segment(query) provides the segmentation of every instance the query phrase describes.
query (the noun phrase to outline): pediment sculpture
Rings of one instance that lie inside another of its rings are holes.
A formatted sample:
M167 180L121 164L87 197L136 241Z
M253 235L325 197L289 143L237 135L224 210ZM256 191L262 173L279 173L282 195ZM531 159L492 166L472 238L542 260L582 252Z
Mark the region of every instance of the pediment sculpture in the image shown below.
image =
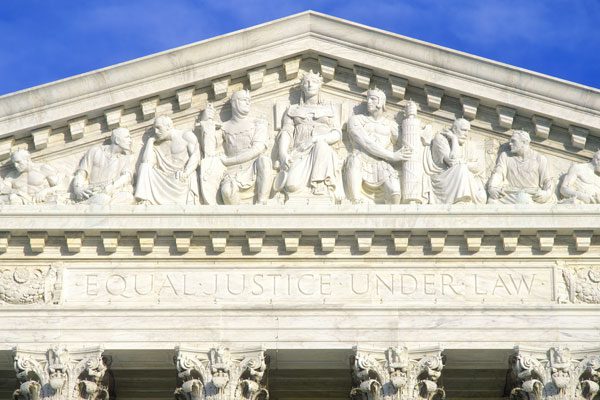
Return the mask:
M529 133L518 129L512 134L509 144L510 150L504 151L499 155L497 162L488 184L488 189L490 197L489 203L520 204L549 203L557 202L554 193L554 183L549 173L547 157L531 149L530 145L531 139Z
M340 192L341 180L338 171L339 158L332 146L342 140L342 133L339 126L337 126L334 106L322 99L320 92L323 81L321 76L310 71L301 78L301 94L300 103L291 105L286 111L283 117L282 127L277 137L278 153L278 174L275 181L275 190L283 192L287 197L309 190L314 196L328 196L337 201Z
M0 186L0 204L18 205L52 203L56 204L57 200L56 195L60 178L55 168L45 163L39 163L32 161L29 151L22 149L13 152L10 159L13 168L4 178Z
M129 130L125 128L117 128L112 131L110 145L96 145L89 149L83 156L75 173L73 181L73 190L76 201L85 202L91 204L134 204L132 180L133 176L133 168L132 141Z
M200 160L200 151L198 139L193 132L176 129L171 118L163 114L155 119L154 124L153 135L146 141L137 178L135 196L142 203L153 205L178 204L199 204L199 189L197 171Z
M477 159L468 156L474 152L467 141L470 128L470 122L463 118L458 118L453 123L451 128L447 128L436 134L428 144L429 151L426 152L424 161L425 170L431 181L431 202L443 204L466 203L485 204L487 200L487 194L485 188L485 184L481 175L483 170Z
M570 167L563 180L559 191L567 203L582 204L596 204L600 203L600 151L597 151L590 162L574 164Z
M200 124L204 156L201 162L200 170L201 174L201 185L204 201L208 204L216 203L218 191L224 204L238 204L244 199L251 198L253 203L266 204L270 195L273 177L272 161L266 154L269 140L268 133L268 121L250 116L250 107L251 103L250 92L246 90L233 92L231 98L232 118L218 127L214 121L215 115L214 107L210 104L203 112ZM218 129L222 137L216 137ZM218 147L222 143L222 152Z
M397 123L384 116L386 97L385 93L377 88L367 91L367 115L353 115L348 122L348 135L353 146L353 150L346 160L345 171L345 180L348 197L353 203L361 203L363 194L375 196L379 193L386 204L400 204L402 200L399 171L398 165L403 161L408 161L412 154L412 147L405 146L398 150L394 150L399 138L399 128Z
M553 159L532 147L530 134L522 129L510 130L510 141L499 147L494 164L487 146L484 154L482 142L475 140L471 122L460 116L449 123L432 123L432 117L423 118L415 101L407 99L393 107L404 107L395 115L387 109L388 101L386 91L373 87L366 91L365 110L356 106L348 117L340 115L350 106L324 99L322 76L310 70L299 77L299 85L289 90L300 95L297 101L291 96L284 113L274 109L275 121L264 117L264 99L262 113L253 114L252 91L243 89L234 91L229 101L231 117L222 122L213 103L209 103L196 116L197 124L191 128L178 128L169 115L157 113L144 143L136 143L127 127L115 127L105 144L95 144L85 151L73 171L63 170L57 164L34 160L28 150L18 148L11 156L0 183L0 205L50 205L76 203L88 205L142 204L147 205L226 205L249 204L276 206L290 204L471 204L475 206L486 204L593 204L600 203L600 151L588 162L553 165ZM70 186L63 176L73 176Z

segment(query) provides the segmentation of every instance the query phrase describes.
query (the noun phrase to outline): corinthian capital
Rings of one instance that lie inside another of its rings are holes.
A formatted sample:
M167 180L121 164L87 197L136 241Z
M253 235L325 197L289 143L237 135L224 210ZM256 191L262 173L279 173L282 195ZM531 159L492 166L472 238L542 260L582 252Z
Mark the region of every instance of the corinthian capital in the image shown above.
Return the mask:
M110 388L111 384L105 377L107 366L102 357L103 348L98 347L74 350L70 350L63 346L56 346L46 350L31 350L17 347L14 351L14 368L20 385L13 395L14 400L34 400L43 399L78 400L82 398L90 400L107 400L115 397Z
M355 347L351 359L353 386L350 397L354 400L375 400L391 398L405 400L443 400L445 396L444 389L439 387L437 382L441 376L443 366L442 348L437 348L414 351L410 351L404 346L391 347L386 350L368 350Z
M514 353L509 359L511 370L509 386L511 385L510 400L534 400L551 399L555 400L580 399L592 400L600 390L600 349L572 351L565 347L553 347L547 350L528 348L517 346Z
M180 347L176 348L175 362L178 375L178 385L175 391L175 400L207 400L211 399L228 400L268 400L268 390L262 380L267 369L267 360L263 349L233 351L221 346L214 346L207 351Z

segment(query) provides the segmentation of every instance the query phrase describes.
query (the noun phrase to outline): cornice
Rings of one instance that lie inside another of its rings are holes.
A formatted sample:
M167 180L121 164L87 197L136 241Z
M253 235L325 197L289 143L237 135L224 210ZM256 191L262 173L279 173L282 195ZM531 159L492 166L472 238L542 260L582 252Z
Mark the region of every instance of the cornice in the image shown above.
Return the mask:
M296 253L300 247L312 246L321 255L335 252L337 243L344 242L345 256L354 255L355 251L345 247L350 242L357 254L365 254L376 248L374 255L382 253L380 248L391 248L393 254L401 254L412 248L407 256L421 254L429 257L443 254L447 243L464 248L451 257L477 253L485 245L487 257L495 246L498 255L524 255L515 251L520 245L529 248L527 257L571 257L584 254L595 244L592 237L600 233L600 205L569 206L565 205L516 207L508 205L474 207L462 206L377 205L372 206L292 207L228 206L131 206L109 207L57 206L53 208L34 206L5 206L0 209L0 252L6 253L12 240L22 247L24 238L31 253L38 254L44 251L51 238L63 237L67 252L80 253L85 239L96 237L106 254L116 253L121 238L132 237L141 253L151 253L158 244L169 240L179 253L187 253L193 245L193 238L200 238L209 255L218 255L224 252L235 236L235 246L244 246L243 255L255 255L269 248L265 254L272 255L272 247L281 245L287 254ZM556 241L561 243L559 253L553 253Z

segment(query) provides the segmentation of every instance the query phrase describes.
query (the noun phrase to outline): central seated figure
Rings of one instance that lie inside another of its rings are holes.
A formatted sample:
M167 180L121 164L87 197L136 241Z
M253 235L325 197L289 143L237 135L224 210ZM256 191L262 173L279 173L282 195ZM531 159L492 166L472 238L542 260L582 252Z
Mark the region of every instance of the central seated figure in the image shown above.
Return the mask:
M278 136L278 151L279 173L276 180L275 189L283 192L288 196L308 190L314 195L319 196L328 195L335 200L338 182L338 157L332 146L341 140L342 134L336 122L336 114L332 104L324 102L320 97L320 90L322 83L321 76L310 71L301 78L301 98L299 104L291 105L286 111L283 117L282 126Z

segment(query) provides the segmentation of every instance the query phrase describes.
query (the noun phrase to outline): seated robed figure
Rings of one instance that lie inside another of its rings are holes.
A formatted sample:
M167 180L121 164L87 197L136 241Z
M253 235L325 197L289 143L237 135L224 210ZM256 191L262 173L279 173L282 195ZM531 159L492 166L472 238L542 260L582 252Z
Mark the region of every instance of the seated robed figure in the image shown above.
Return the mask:
M302 192L308 189L315 195L329 195L334 198L338 182L338 157L332 145L339 142L343 136L336 122L336 114L332 104L324 102L320 96L320 90L322 83L322 76L311 71L303 76L301 80L301 96L300 103L291 105L283 115L282 126L277 139L278 151L278 163L279 173L276 180L275 189L289 195Z
M250 116L251 106L251 99L249 91L241 90L232 94L231 101L232 118L220 126L220 131L217 135L217 125L214 121L215 111L212 105L207 106L202 115L200 124L204 157L201 163L201 189L206 203L214 204L217 198L216 193L219 191L224 204L238 204L242 201L248 199L257 204L266 204L269 198L273 179L271 159L266 155L269 140L267 120ZM221 141L223 152L220 145Z
M547 160L545 156L531 149L529 132L518 130L513 133L509 143L509 150L501 152L493 172L488 182L489 203L520 204L551 203L556 202L553 182L549 173Z
M138 170L137 185L134 196L142 203L155 205L176 204L182 205L199 203L199 196L197 170L200 159L200 150L198 141L193 132L180 130L175 128L172 121L168 116L163 115L156 118L154 124L153 135L148 139L143 151L141 163Z
M100 144L92 147L83 156L75 173L73 181L73 189L76 200L91 204L134 204L134 200L132 183L133 169L132 140L128 129L120 127L112 131L110 144L106 145Z
M467 140L470 129L470 124L465 118L457 118L450 129L445 129L435 135L429 144L430 150L425 153L424 161L425 171L430 176L432 194L430 202L443 204L466 203L485 204L487 199L484 182L481 176L482 168L472 154L473 150L469 148Z

